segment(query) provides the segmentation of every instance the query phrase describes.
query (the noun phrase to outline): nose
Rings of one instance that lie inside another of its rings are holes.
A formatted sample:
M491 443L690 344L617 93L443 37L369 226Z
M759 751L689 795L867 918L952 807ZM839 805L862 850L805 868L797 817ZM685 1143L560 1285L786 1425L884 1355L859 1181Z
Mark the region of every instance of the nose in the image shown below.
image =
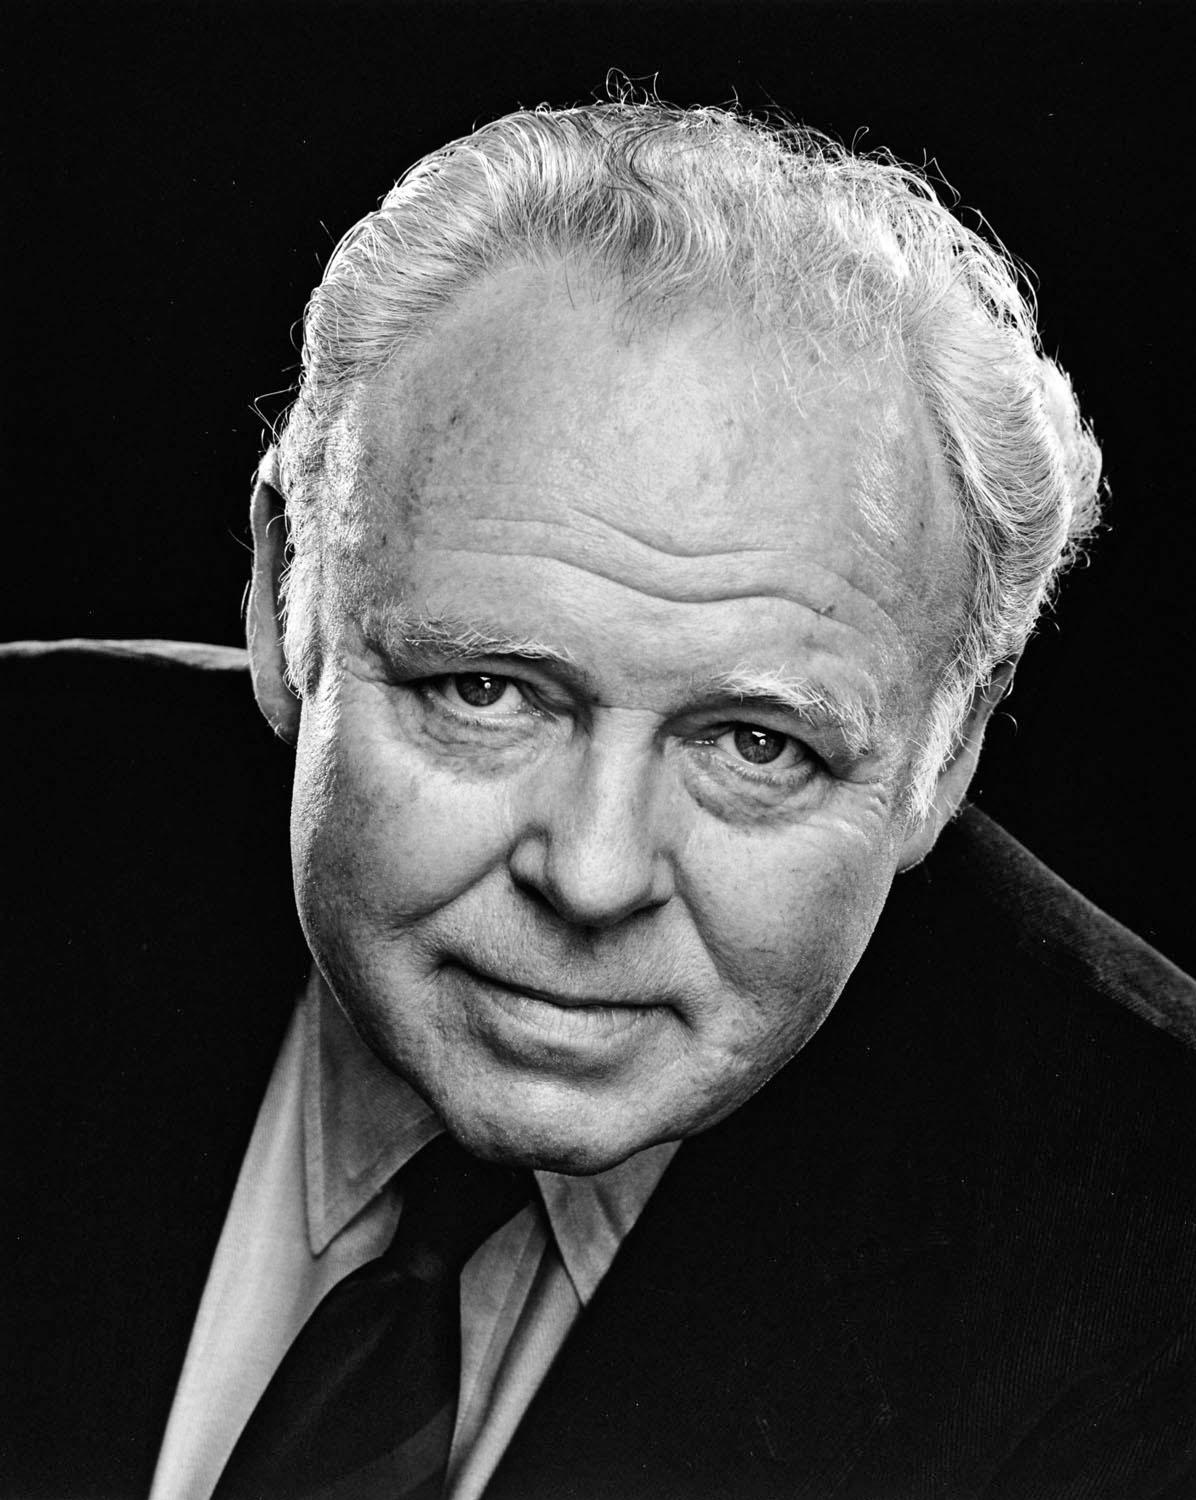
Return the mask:
M544 899L569 925L601 930L664 905L674 893L673 863L662 833L662 795L652 754L627 746L602 744L591 738L577 761L560 763L529 786L522 824L508 860L514 883Z

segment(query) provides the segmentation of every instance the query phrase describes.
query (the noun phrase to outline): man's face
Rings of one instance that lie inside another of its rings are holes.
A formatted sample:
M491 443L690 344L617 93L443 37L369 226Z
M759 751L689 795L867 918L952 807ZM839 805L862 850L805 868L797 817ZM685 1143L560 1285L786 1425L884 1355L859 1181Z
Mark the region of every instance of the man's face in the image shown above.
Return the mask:
M650 1144L702 1130L738 1106L810 1038L869 940L904 848L903 788L959 586L945 485L919 412L897 381L813 367L785 393L766 359L731 331L699 318L627 340L614 329L608 305L566 281L514 270L466 296L433 338L375 385L342 435L369 500L352 510L332 499L323 587L324 672L302 707L293 822L297 896L308 940L336 995L376 1053L421 1093L477 1153L573 1172L597 1171ZM880 484L892 489L891 527L873 530L861 514L860 491Z

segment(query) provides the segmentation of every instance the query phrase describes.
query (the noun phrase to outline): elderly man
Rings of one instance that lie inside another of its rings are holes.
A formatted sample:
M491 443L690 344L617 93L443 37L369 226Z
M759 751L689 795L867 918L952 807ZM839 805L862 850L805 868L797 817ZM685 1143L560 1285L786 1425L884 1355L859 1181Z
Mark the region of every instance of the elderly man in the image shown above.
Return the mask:
M275 769L222 705L240 672L185 672L182 650L124 648L141 663L76 652L73 671L122 722L123 786L140 713L175 716L148 811L117 863L64 908L72 1013L43 1006L89 1039L53 1114L87 1123L47 1192L55 1238L21 1410L50 1493L135 1494L173 1497L961 1497L1167 1497L1192 1493L1193 989L1180 973L1073 893L963 802L985 730L1058 571L1094 523L1099 460L1062 372L1042 355L1011 269L902 168L717 111L611 104L509 116L423 160L340 244L308 309L301 394L254 488L249 654L258 705L295 754L290 844L298 915L313 965L278 1051L279 1015L297 984L269 841ZM127 938L112 929L112 900L145 918Z

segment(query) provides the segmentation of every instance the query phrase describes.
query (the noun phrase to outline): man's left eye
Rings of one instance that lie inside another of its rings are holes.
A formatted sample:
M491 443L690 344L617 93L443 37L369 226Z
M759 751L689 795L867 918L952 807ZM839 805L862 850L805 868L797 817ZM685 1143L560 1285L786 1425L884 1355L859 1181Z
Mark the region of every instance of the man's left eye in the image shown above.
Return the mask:
M487 673L456 674L437 679L436 686L451 707L462 708L476 712L494 709L516 710L523 704L523 696L515 682L510 678Z
M785 770L800 764L806 757L801 747L791 737L776 731L749 724L734 724L718 737L715 743L735 758L750 765L767 767L771 770Z

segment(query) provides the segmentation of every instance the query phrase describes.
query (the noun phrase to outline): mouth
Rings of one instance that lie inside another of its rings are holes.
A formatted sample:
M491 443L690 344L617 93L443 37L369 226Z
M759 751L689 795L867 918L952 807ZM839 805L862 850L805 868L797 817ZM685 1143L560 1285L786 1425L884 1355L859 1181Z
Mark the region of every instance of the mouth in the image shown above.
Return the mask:
M496 1013L520 1032L532 1032L549 1045L573 1047L605 1047L621 1039L628 1039L654 1021L661 1021L672 1008L662 1003L628 1001L603 995L563 992L509 978L500 978L458 958L444 966L466 980L467 991L485 1000L487 1014Z
M603 996L564 993L524 982L515 978L503 978L457 958L453 964L475 980L493 988L506 991L511 994L568 1010L641 1010L660 1008L652 1002L634 1002Z

